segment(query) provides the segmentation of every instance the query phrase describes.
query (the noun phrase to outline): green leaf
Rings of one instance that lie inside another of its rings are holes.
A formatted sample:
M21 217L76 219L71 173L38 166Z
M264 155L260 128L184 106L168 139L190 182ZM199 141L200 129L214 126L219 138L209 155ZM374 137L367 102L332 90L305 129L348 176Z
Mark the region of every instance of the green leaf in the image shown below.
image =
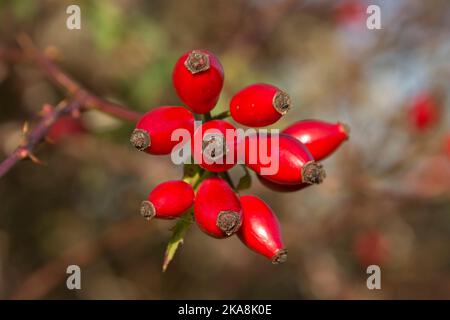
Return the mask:
M172 260L179 246L183 243L183 239L185 234L189 227L193 222L192 212L188 212L180 218L173 228L173 232L171 238L168 243L165 254L162 267L163 272L165 272L168 266Z
M247 189L251 187L252 179L249 170L244 166L241 167L243 168L245 173L244 176L241 177L238 184L236 188L238 190L243 190Z

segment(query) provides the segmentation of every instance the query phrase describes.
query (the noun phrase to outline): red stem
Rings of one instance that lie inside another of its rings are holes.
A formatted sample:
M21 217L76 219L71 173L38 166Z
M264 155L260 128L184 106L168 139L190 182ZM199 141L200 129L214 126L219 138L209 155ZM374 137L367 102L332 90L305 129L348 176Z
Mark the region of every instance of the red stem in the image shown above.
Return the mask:
M0 164L0 178L4 175L17 163L22 159L29 158L35 161L39 160L33 155L33 151L37 144L43 140L52 124L62 116L66 114L73 114L90 109L95 109L99 111L127 121L136 122L140 119L141 114L119 104L111 102L97 96L82 86L76 81L62 70L61 68L45 55L38 51L29 37L25 35L18 36L18 41L23 50L23 54L15 50L8 52L0 48L0 57L14 62L25 55L29 55L49 78L53 82L64 89L70 97L69 102L63 102L49 112L44 115L31 132L26 135L22 144ZM12 57L16 59L7 59Z

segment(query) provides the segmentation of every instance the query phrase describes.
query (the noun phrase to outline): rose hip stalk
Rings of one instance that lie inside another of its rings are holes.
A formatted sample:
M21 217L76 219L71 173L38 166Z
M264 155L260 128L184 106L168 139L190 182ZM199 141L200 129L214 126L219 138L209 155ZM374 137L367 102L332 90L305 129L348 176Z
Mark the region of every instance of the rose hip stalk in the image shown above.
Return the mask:
M291 101L289 95L276 87L268 84L253 84L243 89L234 95L230 103L230 112L234 120L243 125L254 127L261 127L270 125L274 123L287 113L291 107Z
M310 152L315 160L319 161L325 158L334 152L340 145L342 143L349 138L349 127L341 123L330 123L318 120L303 120L294 123L283 130L282 133L287 134L295 138L304 144Z
M326 175L325 171L320 163L316 162L311 154L301 142L290 136L283 134L275 135L271 134L265 135L256 134L245 137L245 162L246 166L262 176L266 179L279 184L296 185L303 183L308 184L317 184L322 182ZM263 171L263 169L274 165L277 161L278 170L269 174ZM274 143L278 137L278 155L272 152L272 143ZM262 157L267 157L271 164L265 164Z
M173 73L173 83L178 95L183 102L196 113L201 114L207 113L214 108L219 98L223 86L224 78L224 74L223 69L217 57L209 51L203 50L193 50L193 51L183 54L176 63Z
M236 164L237 160L236 149L237 151L237 143L236 128L228 122L221 120L212 120L201 125L194 133L194 138L191 142L192 153L196 162L204 169L213 172L222 172L230 169Z
M223 179L216 177L204 179L199 188L194 203L194 214L196 222L202 231L216 238L224 238L233 234L238 230L241 224L242 215L240 202L237 196L228 183Z
M281 236L279 222L276 216L267 204L260 198L250 195L240 197L240 200L243 212L243 218L242 225L238 233L238 236L245 245L254 251L263 255L270 259L275 264L286 261L287 257L287 251L284 247Z
M191 185L181 180L175 180L169 181L160 184L151 191L147 200L143 201L141 205L140 212L142 216L149 220L153 218L171 219L179 217L189 209L193 205L195 194Z
M178 144L178 141L171 141L172 132L176 129L187 129L192 136L194 129L194 116L190 111L182 107L170 106L163 106L154 109L144 114L137 124L135 129L132 134L130 140L131 144L136 148L141 151L156 155L162 155L169 154L172 150L174 146Z

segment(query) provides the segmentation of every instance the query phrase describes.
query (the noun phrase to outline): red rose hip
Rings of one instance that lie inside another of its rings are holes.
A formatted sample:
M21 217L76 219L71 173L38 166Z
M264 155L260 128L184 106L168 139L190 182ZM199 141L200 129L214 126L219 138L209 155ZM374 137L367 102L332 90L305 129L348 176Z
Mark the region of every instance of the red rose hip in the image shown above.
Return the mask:
M340 123L330 123L318 120L303 120L294 123L283 130L282 133L292 136L304 144L310 152L315 160L319 161L327 157L331 154L345 141L349 138L349 128L347 125Z
M220 62L216 56L210 52L205 50L194 50L182 55L177 62L174 68L173 75L173 83L177 93L181 100L194 112L200 114L205 114L212 110L215 106L219 98L223 86L224 78L224 74L222 66Z
M436 100L431 94L424 92L415 97L409 109L409 119L410 123L415 129L420 131L424 131L430 128L436 124L439 119L440 111Z
M213 177L207 179L202 182L198 190L194 203L194 214L196 222L202 231L216 238L225 238L235 233L240 228L242 216L240 203L238 197L226 181L217 177Z
M283 134L256 134L245 137L245 165L266 179L279 184L296 185L304 183L309 184L317 184L322 182L326 175L325 171L320 163L316 162L311 154L301 142L290 136Z
M213 172L222 172L230 169L236 164L237 160L237 143L236 128L228 122L221 120L213 120L205 123L196 129L191 145L193 157L196 163L206 170Z
M50 128L47 134L46 138L52 142L56 143L62 141L70 136L82 134L87 132L86 128L83 124L80 118L75 118L72 116L63 116L56 121Z
M257 174L258 175L256 175L261 184L270 189L277 192L282 192L286 193L298 191L303 189L308 186L311 186L311 184L304 183L288 185L286 184L282 184L276 183L266 179L266 178Z
M153 218L172 219L179 217L183 214L193 205L195 196L194 191L191 185L181 180L172 180L160 184L151 191L147 200L143 201L141 205L140 212L142 216L149 220Z
M240 197L243 214L242 226L238 232L238 236L245 245L254 251L267 257L275 264L284 262L287 258L287 251L284 247L281 235L279 222L275 214L265 202L256 196L250 195Z
M235 121L241 124L252 127L261 127L270 125L279 120L282 116L288 112L291 107L291 101L289 95L283 91L272 85L266 84L253 84L243 89L234 95L230 103L230 109L231 115Z
M174 146L178 144L178 141L172 141L171 136L173 131L177 129L186 129L192 136L194 129L194 116L190 111L182 107L170 106L163 106L154 109L144 114L137 124L130 138L131 144L136 148L141 151L156 155L162 155L169 154L172 150Z

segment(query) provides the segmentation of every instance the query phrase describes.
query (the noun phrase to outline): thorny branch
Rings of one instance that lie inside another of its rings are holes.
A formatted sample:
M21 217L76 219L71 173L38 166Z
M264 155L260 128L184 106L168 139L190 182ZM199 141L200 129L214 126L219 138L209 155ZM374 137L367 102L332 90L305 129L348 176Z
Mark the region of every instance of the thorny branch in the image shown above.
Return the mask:
M0 163L0 178L4 175L16 164L21 160L29 158L36 162L40 161L34 156L33 151L39 142L43 141L50 127L54 123L61 117L68 114L77 114L83 111L94 109L121 119L123 120L135 122L141 117L140 113L131 110L127 107L119 104L108 101L94 94L82 86L67 74L55 63L47 56L39 51L28 36L24 35L19 35L18 42L22 51L13 50L9 52L5 50L1 50L0 58L14 62L20 61L22 56L29 57L34 61L47 76L50 80L65 90L68 97L68 101L63 101L54 108L51 108L47 105L43 107L48 111L43 114L40 120L31 131L25 130L23 142L19 145L13 153Z

